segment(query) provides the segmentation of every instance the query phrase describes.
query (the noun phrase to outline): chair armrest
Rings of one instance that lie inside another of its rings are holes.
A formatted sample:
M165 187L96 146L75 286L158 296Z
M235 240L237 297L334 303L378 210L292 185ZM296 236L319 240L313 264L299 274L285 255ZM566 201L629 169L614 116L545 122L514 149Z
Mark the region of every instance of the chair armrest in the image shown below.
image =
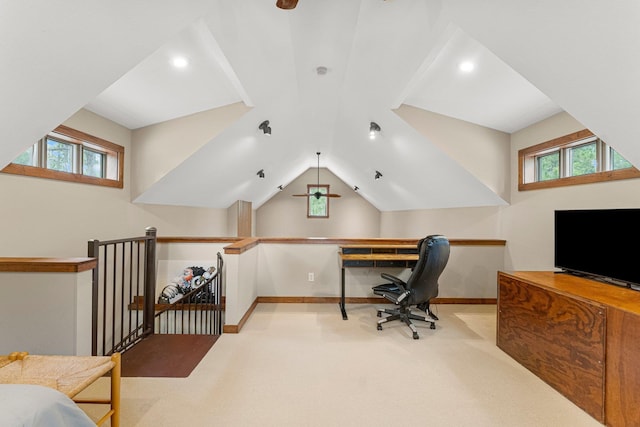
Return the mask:
M386 299L392 302L397 305L399 304L407 297L411 294L411 291L405 290L404 290L400 293L394 293L382 291L377 291L373 293L375 293L382 296Z
M394 276L387 273L381 273L381 277L386 280L390 281L401 288L401 290L404 290L405 288L406 283L402 280Z
M398 304L410 295L411 291L406 289L406 282L396 277L386 273L381 273L381 277L391 282L391 283L380 285L373 287L374 294L382 296L395 304Z
M381 292L374 292L377 294L394 303L395 304L397 304L396 297L397 299L397 294L393 294L388 292L379 291Z

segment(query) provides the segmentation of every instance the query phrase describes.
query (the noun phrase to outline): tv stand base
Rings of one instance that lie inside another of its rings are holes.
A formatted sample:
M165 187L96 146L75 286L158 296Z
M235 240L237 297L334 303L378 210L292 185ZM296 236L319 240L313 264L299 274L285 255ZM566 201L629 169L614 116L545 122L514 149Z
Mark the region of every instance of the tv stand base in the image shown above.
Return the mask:
M498 272L497 346L600 422L609 426L640 426L640 413L634 400L628 397L640 395L640 364L636 361L640 350L640 293L617 286L607 286L599 282L566 274L556 274L552 272L531 271L525 272Z

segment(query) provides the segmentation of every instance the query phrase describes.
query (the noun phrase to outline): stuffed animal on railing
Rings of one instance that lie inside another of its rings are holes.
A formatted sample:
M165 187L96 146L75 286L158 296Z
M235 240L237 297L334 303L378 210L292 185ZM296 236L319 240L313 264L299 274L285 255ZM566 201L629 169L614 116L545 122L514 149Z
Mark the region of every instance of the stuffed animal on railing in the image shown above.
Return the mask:
M213 302L213 298L214 294L211 280L215 275L216 267L211 266L203 273L201 277L196 280L195 288L200 287L206 283L207 285L191 296L190 301L193 302L205 303L209 303Z
M207 270L198 266L191 266L184 269L182 275L172 279L170 284L166 285L163 289L158 299L158 303L170 304L181 299L181 298L192 290L197 288L203 284L213 276L215 271L215 267L211 267ZM204 293L211 293L211 288L209 285L208 289L204 290ZM202 299L199 297L202 292L198 294L198 299Z

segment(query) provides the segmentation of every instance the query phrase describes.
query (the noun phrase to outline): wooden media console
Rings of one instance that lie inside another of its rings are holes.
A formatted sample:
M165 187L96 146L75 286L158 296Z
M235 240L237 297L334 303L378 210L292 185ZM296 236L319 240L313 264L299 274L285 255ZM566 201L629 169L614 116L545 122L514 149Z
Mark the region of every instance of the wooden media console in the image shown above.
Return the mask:
M637 403L640 397L640 292L584 278L544 271L498 272L497 339L498 347L599 421L608 426L640 426L640 411Z

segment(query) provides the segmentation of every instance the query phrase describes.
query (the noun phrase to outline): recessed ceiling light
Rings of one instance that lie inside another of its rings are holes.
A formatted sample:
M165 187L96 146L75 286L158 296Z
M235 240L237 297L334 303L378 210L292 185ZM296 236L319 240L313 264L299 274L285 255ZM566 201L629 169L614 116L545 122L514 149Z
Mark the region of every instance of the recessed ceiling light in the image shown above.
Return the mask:
M188 65L188 61L187 58L179 56L180 57L175 57L172 59L172 63L174 67L179 68L184 68Z
M475 65L473 62L469 61L464 61L459 64L459 69L464 72L470 72L474 70L475 66Z

